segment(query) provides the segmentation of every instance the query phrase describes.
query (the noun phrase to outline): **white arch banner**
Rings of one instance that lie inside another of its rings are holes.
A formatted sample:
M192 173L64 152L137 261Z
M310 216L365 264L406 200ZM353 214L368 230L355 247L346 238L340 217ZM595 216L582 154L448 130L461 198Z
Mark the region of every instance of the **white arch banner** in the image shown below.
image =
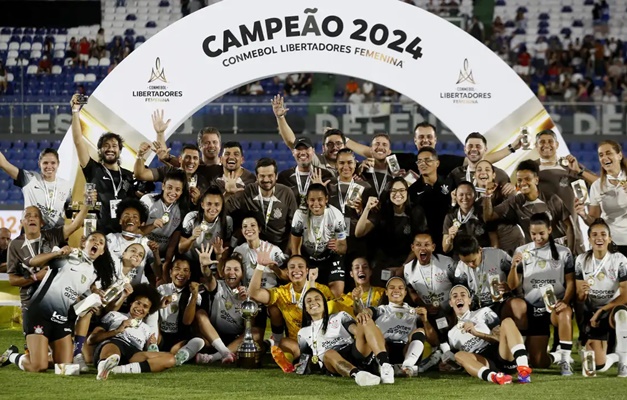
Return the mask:
M155 139L150 116L157 109L164 109L166 118L173 119L166 137L203 105L247 82L290 72L316 72L346 75L376 82L408 96L434 114L463 141L468 132L478 131L485 134L492 151L506 146L518 133L521 126L527 126L532 134L542 129L555 127L543 106L517 74L488 48L462 30L447 21L420 8L395 0L327 0L305 1L281 0L228 0L202 9L165 28L138 48L106 77L94 92L81 113L83 132L92 156L96 158L96 143L102 132L111 131L121 134L126 142L122 157L123 166L132 170L136 150L142 141ZM70 131L61 143L60 154L64 163L71 160L72 167L59 172L63 178L74 180L80 172ZM519 152L500 166L510 171L519 160L530 155ZM560 153L567 154L567 147L560 135Z

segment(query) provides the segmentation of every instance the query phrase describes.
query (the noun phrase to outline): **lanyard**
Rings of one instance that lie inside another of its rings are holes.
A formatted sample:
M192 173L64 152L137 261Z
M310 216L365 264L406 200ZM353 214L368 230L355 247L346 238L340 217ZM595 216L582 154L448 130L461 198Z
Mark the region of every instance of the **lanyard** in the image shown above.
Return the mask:
M317 337L316 337L320 332L322 328L323 324L321 323L317 330L317 332L314 328L314 322L312 321L311 329L312 341L312 350L314 354L313 355L312 362L313 360L315 364L319 360L317 344Z
M122 187L123 183L123 178L121 169L117 170L119 171L120 179L119 185L116 187L113 177L111 173L108 168L107 168L101 163L104 169L106 174L107 174L111 181L114 193L114 198L118 200L118 194L120 191Z
M372 171L372 175L373 181L377 195L379 198L381 194L384 189L385 189L388 175L388 171L386 168L384 176L380 187L379 185L375 170Z
M134 239L139 239L143 237L143 235L141 234L132 233L127 231L123 231L121 232L122 236L125 236L130 237Z
M261 193L261 190L259 186L258 188L260 205L262 213L264 216L264 225L267 229L267 227L271 213L274 200L275 199L274 194L274 189L270 198L267 210L264 210L264 199Z
M29 252L33 258L41 252L41 245L42 240L41 236L37 239L32 240L32 242L38 241L38 249L37 253L35 253L31 243L31 240L25 238L25 243L29 251Z
M169 213L172 207L175 203L170 204L169 206L166 206L164 201L161 198L162 209L163 207L164 214Z
M467 267L471 270L473 270L473 272L475 283L475 287L476 293L479 297L480 299L480 296L483 290L483 278L485 278L485 274L479 274L479 270L480 271L482 266L483 266L484 261L483 259L481 264L475 268Z
M475 173L475 170L471 170L469 165L466 169L466 181L469 182L473 182L473 178Z
M322 240L324 234L325 224L328 209L327 207L321 217L321 221L317 229L313 226L313 222L314 216L309 214L308 219L308 230L311 234L313 238L314 244L314 256L317 252L318 246Z
M45 201L45 205L47 210L53 210L53 206L57 195L57 180L55 179L53 191L49 189L46 181L45 180L43 181L46 194Z
M430 280L431 284L428 283L423 273L422 269L423 267L419 265L419 271L423 280L424 281L428 291L434 292L434 287L435 287L433 278L433 274L434 266L432 261L429 265L430 267Z
M344 213L345 215L345 207L352 189L355 184L353 179L351 179L345 196L343 194L342 196L341 183L343 182L338 181L338 194L339 204L343 215Z
M300 297L298 301L296 299L296 294L293 287L293 282L290 286L290 292L291 296L292 304L297 304L300 309L304 308L303 307L304 296L306 292L309 288L309 282L306 282L301 292Z
M465 217L462 218L461 211L461 209L458 209L457 214L457 220L460 224L461 225L465 224L470 218L474 217L474 209L472 209L467 213Z
M594 271L585 278L587 279L592 278L596 278L596 277L604 267L610 257L610 252L608 251L601 261L598 264L596 260L593 255L592 258L592 264L594 265L593 270Z
M308 174L307 177L304 187L302 186L301 175L299 171L297 166L295 169L295 176L297 184L297 188L299 193L301 197L305 196L310 185L311 179L311 174Z

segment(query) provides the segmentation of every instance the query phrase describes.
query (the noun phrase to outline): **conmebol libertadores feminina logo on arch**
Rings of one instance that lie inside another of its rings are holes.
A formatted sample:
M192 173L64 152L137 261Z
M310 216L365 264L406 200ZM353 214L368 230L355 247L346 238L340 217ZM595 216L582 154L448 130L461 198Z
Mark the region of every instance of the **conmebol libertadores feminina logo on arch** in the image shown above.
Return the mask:
M135 98L141 98L145 102L160 102L165 103L183 96L183 90L172 90L165 74L165 67L162 66L160 57L157 57L149 75L148 84L145 89L133 91L131 95Z
M476 90L477 82L475 79L469 60L465 58L459 71L456 83L456 87L454 91L444 92L440 92L440 98L443 99L449 100L454 104L479 104L480 101L488 100L492 98L492 92L481 92Z

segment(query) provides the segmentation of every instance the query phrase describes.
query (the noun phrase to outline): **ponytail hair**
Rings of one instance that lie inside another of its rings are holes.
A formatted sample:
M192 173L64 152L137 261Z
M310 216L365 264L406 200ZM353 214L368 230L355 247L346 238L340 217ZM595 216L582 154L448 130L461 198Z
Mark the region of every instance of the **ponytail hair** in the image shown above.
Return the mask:
M533 214L530 218L530 225L544 225L548 228L552 228L551 219L547 213L543 212L544 213L537 213ZM553 260L559 260L559 254L552 234L549 234L549 243L551 254Z

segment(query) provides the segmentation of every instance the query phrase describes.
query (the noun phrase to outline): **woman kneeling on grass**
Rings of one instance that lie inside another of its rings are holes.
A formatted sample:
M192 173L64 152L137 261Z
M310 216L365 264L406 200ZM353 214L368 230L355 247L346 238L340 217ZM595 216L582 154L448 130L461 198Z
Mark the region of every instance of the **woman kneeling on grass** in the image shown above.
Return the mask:
M360 314L357 321L344 311L329 316L326 297L321 291L315 288L311 288L304 294L304 308L302 328L298 331L298 342L301 353L310 354L313 366L322 368L330 373L353 377L359 386L372 386L381 383L394 383L394 372L389 360L382 334L369 316ZM375 358L380 366L380 377L369 372L378 370Z
M458 324L448 332L450 347L460 350L455 355L456 361L472 376L476 376L486 381L502 385L512 383L512 376L498 371L503 370L507 372L518 370L518 383L529 383L531 370L528 365L527 352L521 335L512 319L508 317L499 323L498 316L487 306L471 312L470 307L472 300L469 289L461 285L456 285L451 289L449 303L453 309L458 319Z
M129 296L130 312L126 314L111 312L105 315L101 321L102 326L95 329L88 339L90 345L99 344L95 351L94 358L98 371L97 380L104 380L108 378L109 373L130 373L159 372L175 366L175 356L168 352L150 351L156 347L156 339L150 328L144 321L147 316L157 311L160 305L160 296L156 289L147 284L141 284L133 287L133 293Z

